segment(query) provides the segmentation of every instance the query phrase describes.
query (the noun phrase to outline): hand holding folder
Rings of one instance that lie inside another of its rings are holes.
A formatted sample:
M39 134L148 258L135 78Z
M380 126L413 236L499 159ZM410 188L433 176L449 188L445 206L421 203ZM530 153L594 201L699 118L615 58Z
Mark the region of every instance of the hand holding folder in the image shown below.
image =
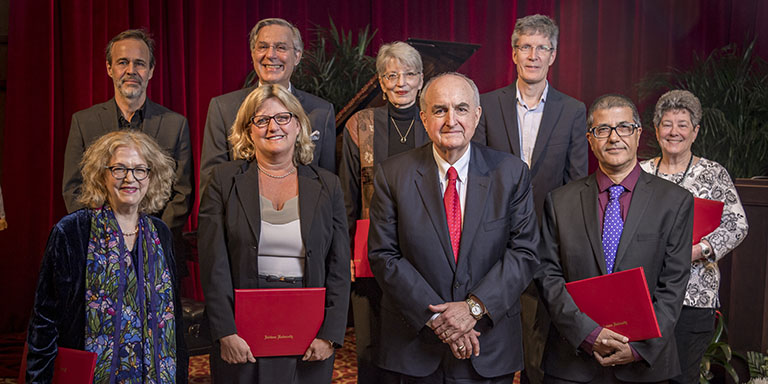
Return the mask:
M699 198L694 198L694 219L692 244L695 245L701 242L701 239L712 232L720 225L724 204L724 202Z
M572 282L565 284L567 290L580 310L601 326L628 337L630 341L637 341L661 337L660 331L642 267L632 269Z

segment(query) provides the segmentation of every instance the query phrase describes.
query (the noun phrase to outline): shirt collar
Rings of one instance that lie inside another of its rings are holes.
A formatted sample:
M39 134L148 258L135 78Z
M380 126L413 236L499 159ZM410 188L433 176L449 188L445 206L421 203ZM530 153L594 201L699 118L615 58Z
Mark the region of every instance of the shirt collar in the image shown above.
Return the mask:
M463 183L466 183L468 171L468 166L470 158L471 146L471 142L465 152L454 164L450 164L441 157L435 148L434 143L432 147L433 151L433 156L437 165L440 178L441 181L446 180L446 176L448 169L452 166L456 169L459 181Z
M115 99L113 99L117 112L118 122L124 121L130 124L132 120L139 123L143 122L146 111L147 102L148 98L145 98L145 101L139 109L135 111L133 116L130 122L124 117L120 108Z
M289 82L288 91L292 93L292 84L293 83ZM260 81L257 83L257 87L262 85L263 84Z
M548 87L548 81L545 80L545 87L538 104L536 108L537 109L545 104L548 94L549 85ZM527 109L531 109L525 103L522 97L519 89L517 86L517 82L515 82L516 96L516 100L518 105L522 106Z
M637 161L632 170L619 184L623 186L627 191L633 191L638 181L641 170L641 167ZM600 194L606 191L611 187L615 183L598 167L596 173L596 177Z

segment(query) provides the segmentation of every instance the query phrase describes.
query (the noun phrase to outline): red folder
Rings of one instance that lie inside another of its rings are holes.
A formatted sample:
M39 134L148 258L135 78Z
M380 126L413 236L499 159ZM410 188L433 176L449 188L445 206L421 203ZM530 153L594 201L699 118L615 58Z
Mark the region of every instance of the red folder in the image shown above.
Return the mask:
M325 299L325 288L289 288L285 289L235 289L235 321L238 335L246 341L255 357L278 356L303 355L317 334L324 319Z
M716 229L721 223L722 212L724 207L724 202L713 200L698 198L694 198L694 213L693 236L693 245L700 243L702 238Z
M374 277L369 264L368 255L368 245L367 245L370 221L367 219L356 221L353 255L355 270L355 277Z
M54 365L54 374L52 383L57 384L92 384L94 379L94 373L97 360L97 353L72 349L59 347ZM28 345L25 344L18 381L19 384L24 384L25 382L27 356L28 352Z
M642 267L567 283L567 290L580 310L601 326L628 337L632 341L637 341L661 337L660 331Z

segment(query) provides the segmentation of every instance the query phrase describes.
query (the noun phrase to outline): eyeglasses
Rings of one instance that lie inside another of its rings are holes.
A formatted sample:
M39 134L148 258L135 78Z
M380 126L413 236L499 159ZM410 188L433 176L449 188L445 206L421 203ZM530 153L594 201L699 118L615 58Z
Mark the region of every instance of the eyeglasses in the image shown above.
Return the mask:
M623 122L616 126L602 125L590 128L588 131L593 137L598 138L608 138L614 129L619 137L625 137L630 136L634 134L639 125L634 123Z
M523 45L514 45L513 47L517 49L523 54L527 54L531 52L531 50L535 48L536 55L539 55L549 53L555 50L556 48L545 45L540 45L534 47L528 44Z
M280 43L270 44L262 42L258 42L254 49L258 53L264 53L268 51L271 46L275 51L280 54L284 54L295 48L292 47L285 43Z
M400 76L404 76L406 80L410 82L418 79L421 72L401 72L399 73L395 72L391 72L383 75L381 77L389 82L395 82L399 80Z
M146 167L127 168L127 167L119 165L114 166L105 166L104 169L109 169L111 174L114 178L118 180L122 180L126 178L129 171L132 173L134 180L141 181L147 178L149 174L151 169Z
M285 125L290 123L294 115L290 112L282 112L272 116L266 115L255 115L251 117L250 122L256 126L260 128L267 127L272 119L279 125Z

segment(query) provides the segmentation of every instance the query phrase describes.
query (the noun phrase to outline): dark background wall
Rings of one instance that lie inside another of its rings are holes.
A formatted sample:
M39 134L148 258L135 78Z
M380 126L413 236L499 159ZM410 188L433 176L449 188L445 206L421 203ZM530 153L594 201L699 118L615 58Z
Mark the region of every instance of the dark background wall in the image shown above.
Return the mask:
M7 32L7 100L2 86L5 70L3 28L0 22L0 107L6 99L5 129L1 129L2 159L0 175L10 229L0 232L0 293L6 295L0 303L0 332L24 330L31 307L40 259L50 227L65 214L61 191L62 159L72 113L112 97L112 83L106 75L103 50L108 40L124 29L144 27L157 39L157 66L149 90L150 98L188 117L197 164L209 98L239 88L251 67L247 38L249 30L262 17L283 17L299 26L306 41L312 41L311 29L317 24L327 27L329 14L342 29L356 31L368 24L377 31L369 54L373 55L382 43L411 37L482 44L481 48L459 70L473 78L483 92L509 84L515 77L510 40L516 18L539 12L553 17L561 27L557 60L550 71L549 84L587 103L606 92L621 92L638 100L634 85L645 75L674 67L687 68L696 54L702 55L731 42L743 44L757 34L762 34L755 51L764 58L768 56L765 21L768 17L768 3L760 0L655 0L523 1L363 0L359 1L317 0L252 1L174 0L151 1L35 0L9 2L0 0L0 17L4 6L10 16Z

